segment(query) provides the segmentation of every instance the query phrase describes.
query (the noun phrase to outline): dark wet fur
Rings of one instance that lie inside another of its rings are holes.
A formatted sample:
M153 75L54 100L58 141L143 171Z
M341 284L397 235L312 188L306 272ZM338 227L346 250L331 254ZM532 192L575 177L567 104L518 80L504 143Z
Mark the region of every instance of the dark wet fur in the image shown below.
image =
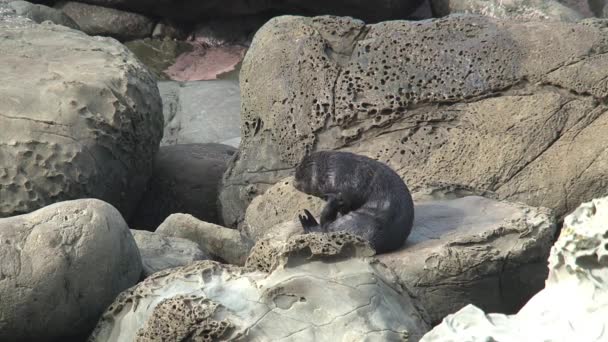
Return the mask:
M324 232L347 231L368 240L379 254L400 248L409 235L413 224L414 214L413 202L409 190L401 178L387 165L366 157L347 152L327 151L319 151L306 156L296 168L295 187L302 192L325 199L327 203L321 215L320 225L308 211L300 219L306 232L316 231Z

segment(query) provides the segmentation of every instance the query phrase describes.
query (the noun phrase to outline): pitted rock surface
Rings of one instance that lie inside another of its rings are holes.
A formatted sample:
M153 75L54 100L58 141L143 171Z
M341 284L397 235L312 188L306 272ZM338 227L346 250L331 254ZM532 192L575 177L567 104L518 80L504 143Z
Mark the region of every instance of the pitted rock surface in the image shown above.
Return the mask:
M139 280L142 270L140 255L134 240L124 220L116 209L107 203L93 199L86 199L57 203L28 214L0 219L0 299L0 341L49 341L66 340L89 333L104 310L122 291L133 285Z
M339 232L337 233L312 233L299 235L295 235L284 241L276 240L272 238L265 239L257 242L252 249L250 254L247 259L245 267L266 272L271 272L279 266L289 267L289 259L298 256L310 260L336 259L358 257L365 257L372 256L376 253L371 246L365 241L359 237L346 233Z
M534 296L516 315L487 314L472 304L449 316L422 339L426 342L439 341L446 342L467 340L477 342L492 340L515 341L530 339L546 341L605 341L608 337L608 324L606 318L608 308L608 197L603 197L583 204L564 219L564 227L557 242L553 245L549 259L549 273L544 289Z
M193 336L191 340L312 341L360 340L373 341L417 341L428 329L425 313L411 297L406 289L398 285L395 276L379 262L362 258L349 258L312 260L297 254L293 254L284 260L290 267L278 267L269 273L206 261L157 273L120 295L105 313L91 336L90 341L118 341L179 340Z
M517 203L482 197L475 194L475 190L445 184L441 187L428 188L421 192L412 194L415 201L415 222L410 236L402 248L394 252L381 254L375 257L393 270L399 278L420 300L427 309L432 322L439 322L444 316L472 303L489 310L512 313L519 309L529 298L541 289L547 273L546 261L556 230L555 219L547 208L536 208ZM316 206L320 199L314 198L309 199L290 185L286 179L276 184L263 195L255 199L253 203L269 203L269 205L249 206L247 218L254 218L257 243L247 263L264 270L272 269L279 259L283 240L297 242L300 238L296 229L289 229L295 224L297 229L302 227L292 220L292 209L279 211L273 203L281 201L297 208L309 208L312 214L318 218L322 206ZM315 257L310 251L303 251L304 255ZM248 227L251 223L247 219L242 227ZM300 245L294 245L296 252Z
M0 125L2 131L0 143L0 217L26 213L59 201L91 197L101 199L115 206L127 219L137 203L152 169L153 158L157 151L163 129L162 107L155 81L142 64L123 46L114 40L88 36L84 33L53 24L36 24L20 17L0 16L0 51L0 78L4 81L0 86Z
M393 21L370 25L351 19L326 17L309 18L284 16L273 19L257 32L241 69L242 119L242 139L239 152L224 176L224 187L220 196L226 225L236 225L242 221L247 206L254 197L293 172L294 167L307 151L328 149L355 152L386 162L400 174L412 191L439 181L495 192L502 198L552 208L561 216L581 202L605 192L608 176L606 168L608 137L603 128L608 120L606 79L608 75L608 35L605 27L557 22L518 22L468 15L459 15L419 22Z

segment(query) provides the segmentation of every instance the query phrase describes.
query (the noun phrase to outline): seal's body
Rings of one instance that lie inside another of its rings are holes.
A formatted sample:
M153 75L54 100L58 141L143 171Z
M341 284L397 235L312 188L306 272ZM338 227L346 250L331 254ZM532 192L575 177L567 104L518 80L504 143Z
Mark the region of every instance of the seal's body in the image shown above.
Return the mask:
M369 241L378 254L400 248L409 235L413 224L414 214L413 202L409 190L398 174L385 164L363 156L347 152L327 151L318 151L304 157L296 169L294 186L300 191L326 200L327 204L322 211L319 224L307 210L306 216L300 217L305 232L317 231L326 232L345 231L361 237Z

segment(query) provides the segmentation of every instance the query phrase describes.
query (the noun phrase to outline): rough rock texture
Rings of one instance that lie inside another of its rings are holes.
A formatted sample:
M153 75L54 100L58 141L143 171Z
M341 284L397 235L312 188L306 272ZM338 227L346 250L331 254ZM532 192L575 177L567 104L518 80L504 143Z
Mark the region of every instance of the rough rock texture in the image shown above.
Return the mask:
M422 0L405 0L401 1L389 0L336 0L332 1L310 0L258 1L244 0L231 0L227 1L213 0L200 1L196 0L184 0L177 3L173 0L159 0L155 1L143 0L82 0L82 2L104 6L128 9L137 12L173 19L181 23L195 23L207 18L228 17L270 13L310 15L329 14L351 16L374 22L395 19L416 19L431 18L430 2Z
M13 1L8 3L9 7L15 10L16 14L32 20L37 23L41 23L48 20L58 25L62 25L68 27L79 30L81 28L71 18L59 10L43 5L35 4L25 1Z
M544 341L607 341L608 335L608 248L608 196L583 204L572 213L565 218L564 227L558 240L553 247L549 259L549 274L545 288L531 299L516 315L486 314L475 306L471 305L448 317L422 339L426 342L439 341L443 342L458 341L521 341L525 340Z
M202 250L228 263L238 265L243 265L253 244L248 238L244 236L237 230L224 227L199 220L192 216L187 214L171 214L159 227L155 232L167 236L184 238L197 243Z
M146 277L158 271L170 268L187 265L195 261L206 260L210 258L206 253L202 251L196 243L186 239L173 237L168 237L157 233L132 229L131 232L139 249L142 261L144 274Z
M225 143L240 136L240 94L238 82L231 80L206 81L181 83L175 82L159 82L158 87L163 100L163 109L165 120L165 130L161 145L167 145L197 143Z
M586 0L561 1L547 0L499 0L495 1L477 0L432 0L433 12L438 16L443 16L456 13L470 13L479 14L496 18L510 19L539 20L559 20L571 22L576 22L583 18L593 16L590 10Z
M285 240L286 238L295 234L301 234L304 232L300 222L298 216L302 214L304 209L307 209L314 213L320 213L326 203L321 199L298 191L293 187L293 177L288 177L278 182L267 190L262 196L257 196L251 203L247 209L244 224L238 228L254 241L258 241L264 238L271 238L275 240Z
M115 205L127 219L138 201L152 169L153 158L157 151L162 134L163 124L161 100L154 80L146 69L120 44L112 39L90 37L83 33L61 26L49 24L40 24L0 15L0 77L3 81L0 89L0 217L29 212L55 202L78 198L98 198Z
M555 221L548 210L471 195L469 190L446 187L414 193L416 215L412 233L402 248L395 252L377 255L378 259L394 271L402 283L412 290L428 310L430 317L434 323L471 302L488 310L504 312L515 312L534 294L540 290L547 273L546 260L556 230ZM267 244L291 238L302 231L296 216L302 209L308 208L317 218L325 202L294 190L289 177L274 185L263 195L256 198L249 207L242 230L255 241L263 241Z
M227 340L262 341L418 341L428 328L424 320L424 313L410 297L407 290L397 285L393 274L381 264L373 260L352 257L365 250L372 251L357 240L346 236L320 237L310 235L300 237L276 250L268 249L257 254L260 259L280 261L268 273L205 261L173 270L156 273L140 284L122 293L103 316L91 337L90 341L148 341L152 340L179 341L186 339L204 341Z
M221 224L219 215L218 202L218 194L222 176L229 160L236 151L235 147L219 144L183 144L185 145L162 146L159 150L155 162L153 173L148 183L147 190L142 197L137 209L129 222L131 227L149 230L154 230L172 213L186 213L206 222Z
M416 203L416 217L412 233L401 250L391 253L378 255L378 259L394 271L403 283L407 285L425 305L433 322L438 322L446 315L472 303L487 310L510 313L516 312L529 298L540 290L547 274L546 261L556 230L555 220L547 209L529 207L524 205L492 200L477 196L469 196L465 198Z
M608 28L595 25L554 22L526 22L504 21L485 17L460 15L420 22L394 21L365 26L362 22L346 18L318 17L278 17L268 22L256 35L244 61L240 76L242 100L241 121L242 139L238 154L226 173L221 198L225 223L232 226L240 222L251 199L293 172L293 168L307 151L330 149L350 151L381 160L396 170L412 190L439 182L458 184L495 192L502 198L555 209L558 215L563 215L581 202L608 192L608 168L603 166L608 159L608 136L604 127L608 122L607 98L608 94Z
M95 35L110 36L122 41L131 40L150 36L154 26L154 22L149 18L137 13L127 12L114 9L86 4L78 2L67 1L59 3L56 7L65 13L79 25L82 31L90 35Z
M90 332L105 308L113 301L120 292L135 284L141 276L142 265L136 244L119 212L107 203L92 199L84 199L57 203L28 214L0 219L0 324L0 341L56 341Z

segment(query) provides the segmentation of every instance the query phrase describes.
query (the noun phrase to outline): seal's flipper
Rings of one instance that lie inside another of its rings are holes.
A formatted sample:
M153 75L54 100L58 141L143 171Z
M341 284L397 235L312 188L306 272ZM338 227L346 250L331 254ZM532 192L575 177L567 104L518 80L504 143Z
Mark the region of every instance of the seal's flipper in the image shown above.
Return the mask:
M298 217L305 232L309 233L307 232L314 231L316 227L318 229L319 224L318 223L312 214L306 209L304 209L304 211L305 215L299 215Z

